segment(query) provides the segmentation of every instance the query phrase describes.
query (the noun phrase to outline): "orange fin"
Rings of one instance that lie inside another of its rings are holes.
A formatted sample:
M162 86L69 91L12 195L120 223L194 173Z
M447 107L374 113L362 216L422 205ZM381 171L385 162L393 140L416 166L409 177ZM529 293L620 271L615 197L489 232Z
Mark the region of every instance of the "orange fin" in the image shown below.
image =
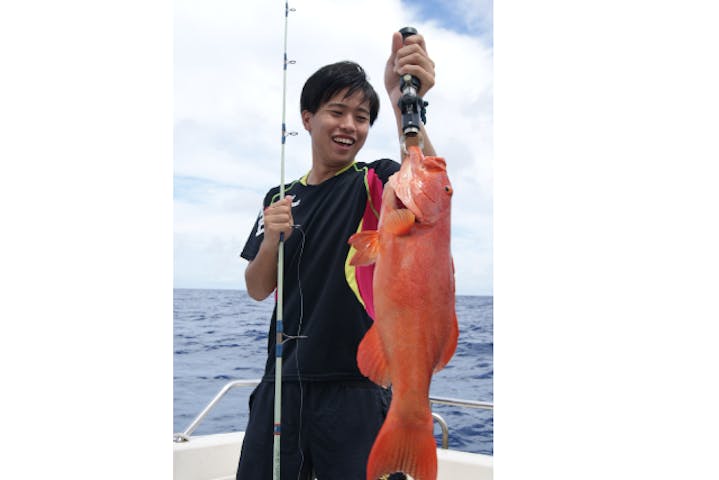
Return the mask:
M427 413L427 419L423 419L416 422L400 421L391 407L387 417L377 436L369 456L367 466L367 480L374 480L385 474L396 472L404 472L416 480L436 480L437 466L436 442L433 435L433 427L431 414Z
M391 210L383 220L384 226L390 233L397 235L403 235L409 232L415 222L415 215L409 209L403 208L404 209Z
M366 265L375 263L379 250L378 231L374 230L369 230L354 234L349 238L348 243L356 249L356 253L350 261L350 264L355 266Z
M363 338L358 348L357 357L357 364L362 374L366 376L375 383L385 388L389 386L391 382L391 378L389 368L380 336L378 330L375 325L372 325Z
M458 341L458 324L456 314L456 312L452 312L451 329L448 337L443 349L439 362L435 368L433 373L436 373L445 367L454 355Z

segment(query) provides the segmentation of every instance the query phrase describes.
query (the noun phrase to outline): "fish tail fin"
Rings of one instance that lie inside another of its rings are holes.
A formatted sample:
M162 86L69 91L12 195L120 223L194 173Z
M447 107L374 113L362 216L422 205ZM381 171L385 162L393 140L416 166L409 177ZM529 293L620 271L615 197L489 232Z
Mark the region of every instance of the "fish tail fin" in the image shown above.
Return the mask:
M368 230L353 234L348 241L349 244L356 249L356 252L350 261L350 264L355 266L366 265L375 263L379 249L379 236L377 230Z
M437 462L436 443L433 433L433 426L431 414L427 413L427 418L414 422L400 421L390 407L390 411L377 437L370 453L367 465L367 480L375 480L383 475L398 472L404 472L416 480L436 480L437 470Z

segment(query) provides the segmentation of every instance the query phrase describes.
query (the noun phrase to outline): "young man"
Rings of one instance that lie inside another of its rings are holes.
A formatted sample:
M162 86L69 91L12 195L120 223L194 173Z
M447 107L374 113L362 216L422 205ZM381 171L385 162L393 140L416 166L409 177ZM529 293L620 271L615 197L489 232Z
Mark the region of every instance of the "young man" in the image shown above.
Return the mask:
M304 177L287 185L285 199L279 199L279 186L270 190L264 200L264 210L256 222L241 255L250 262L245 274L248 293L257 301L268 297L277 287L277 255L281 232L285 240L283 315L284 333L292 338L284 343L282 381L281 479L311 479L313 474L320 480L345 479L365 480L366 459L389 406L390 392L377 386L360 373L356 363L357 346L372 323L371 279L373 268L348 265L352 254L346 240L360 229L376 229L383 185L400 166L388 158L368 163L354 162L379 111L379 99L360 66L352 62L339 62L320 69L306 81L301 97L301 114L304 126L312 138L312 168ZM271 480L272 474L275 359L275 311L271 320L266 367L262 382L250 396L250 415L237 472L237 480ZM408 73L420 78L422 97L434 84L434 62L428 57L423 36L413 35L404 40L398 32L392 37L392 51L385 68L385 84L400 132L401 125L399 75ZM435 154L426 132L422 129L425 155Z

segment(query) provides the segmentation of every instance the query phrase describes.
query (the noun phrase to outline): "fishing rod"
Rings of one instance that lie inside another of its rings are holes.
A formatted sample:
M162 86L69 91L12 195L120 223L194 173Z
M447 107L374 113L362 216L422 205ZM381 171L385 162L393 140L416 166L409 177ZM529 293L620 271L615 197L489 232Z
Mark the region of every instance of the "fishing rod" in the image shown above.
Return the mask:
M421 145L420 130L420 118L423 123L426 123L425 108L428 104L418 94L422 82L415 76L408 74L400 75L400 89L402 95L398 102L401 113L403 145L406 146L408 140L411 145ZM408 26L399 30L404 41L407 37L418 34L417 29Z
M283 326L284 264L284 232L281 231L278 251L277 274L276 334L274 416L273 443L273 480L280 480L280 456L281 422L282 369L282 358L284 337ZM285 145L288 134L286 127L286 99L287 77L287 65L295 61L288 62L287 55L288 17L290 11L296 11L289 8L287 0L285 0L284 47L282 104L282 127L279 196L280 200L285 199Z

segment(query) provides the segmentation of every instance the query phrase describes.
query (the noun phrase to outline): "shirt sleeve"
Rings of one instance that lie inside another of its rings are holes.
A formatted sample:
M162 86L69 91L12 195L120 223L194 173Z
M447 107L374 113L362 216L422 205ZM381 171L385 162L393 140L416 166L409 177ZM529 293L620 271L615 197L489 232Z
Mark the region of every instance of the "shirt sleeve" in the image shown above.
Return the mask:
M260 212L255 222L251 232L247 239L243 249L240 255L243 258L249 261L253 260L257 254L264 235L263 222L263 213Z
M272 192L272 190L266 194L263 203L263 207L260 211L257 217L240 256L248 261L252 261L258 253L261 244L264 238L264 216L263 214L264 210L270 203Z
M400 168L400 164L394 160L388 159L382 159L372 162L369 166L374 169L376 174L383 184L385 184L391 175L397 172Z

